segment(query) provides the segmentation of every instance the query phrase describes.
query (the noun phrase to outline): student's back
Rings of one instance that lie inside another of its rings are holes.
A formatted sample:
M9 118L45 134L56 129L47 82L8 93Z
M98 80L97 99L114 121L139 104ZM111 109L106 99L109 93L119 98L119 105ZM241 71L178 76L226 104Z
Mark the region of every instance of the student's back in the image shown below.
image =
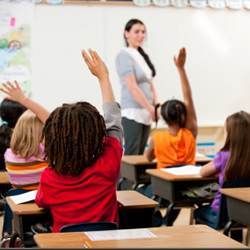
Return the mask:
M229 116L226 120L226 128L227 136L225 144L221 150L216 154L215 159L206 165L202 167L200 172L201 176L205 177L218 176L219 180L219 189L211 205L201 207L195 210L195 219L205 221L209 226L216 227L219 210L220 210L221 196L220 188L222 188L225 181L242 180L250 180L250 170L249 166L250 160L250 136L249 132L250 128L250 114L244 111L240 111Z
M32 190L37 189L40 180L40 176L42 172L48 165L45 159L44 150L44 146L42 143L42 136L43 124L34 113L27 109L19 118L13 131L10 143L10 148L7 149L4 155L5 159L6 169L8 171L10 182L13 188L17 189L28 190Z
M119 176L121 156L122 156L122 150L120 142L114 137L106 137L102 153L94 164L84 169L82 173L77 176L67 176L59 174L51 168L47 168L42 174L40 190L35 202L40 206L50 208L53 218L54 225L52 230L55 232L59 231L62 226L82 222L101 222L106 221L118 223L116 191L116 183Z
M185 128L181 128L175 136L170 133L167 130L163 131L158 131L154 133L152 137L154 142L154 150L157 161L157 167L160 168L166 167L174 165L179 165L184 163L187 164L195 164L195 157L194 159L195 151L195 139L191 131Z
M184 102L175 99L166 101L165 103L161 105L161 115L168 126L166 129L153 132L148 150L146 151L146 155L149 160L157 159L157 167L159 168L184 164L195 164L195 159L196 143L195 143L197 132L197 123L195 110L193 102L191 90L184 66L186 59L186 52L184 48L182 48L179 53L178 57L173 59L179 73L184 100Z

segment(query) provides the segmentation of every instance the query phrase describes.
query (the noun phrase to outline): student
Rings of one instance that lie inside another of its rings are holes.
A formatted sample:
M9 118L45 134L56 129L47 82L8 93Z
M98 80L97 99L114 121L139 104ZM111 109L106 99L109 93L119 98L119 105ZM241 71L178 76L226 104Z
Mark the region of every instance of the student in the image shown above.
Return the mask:
M79 102L72 104L65 104L55 109L50 115L44 126L45 152L49 165L42 174L40 184L36 198L36 202L40 207L49 208L53 218L53 231L58 232L62 226L83 222L118 222L118 210L116 194L116 185L119 175L122 153L122 140L121 117L119 105L115 101L109 79L108 70L96 52L90 50L90 56L84 51L82 55L90 71L98 78L103 99L104 119L100 114L96 108L87 102ZM9 95L17 89L13 87L10 91Z
M191 164L195 164L195 150L197 131L197 123L196 114L193 102L191 90L184 66L186 61L186 52L185 48L181 48L178 56L174 58L174 62L177 68L181 80L181 84L184 102L175 99L166 101L161 107L161 115L168 126L166 130L154 132L151 139L149 147L145 153L146 157L151 161L156 158L157 160L157 167L160 168L176 165Z
M218 176L219 180L219 185L221 189L225 180L250 180L250 169L249 165L250 161L250 114L244 111L240 111L229 116L226 120L225 128L227 135L225 143L223 147L216 155L213 161L203 166L200 171L200 175L204 177L209 177ZM212 227L216 228L217 224L218 214L220 207L221 197L221 193L219 189L211 205L207 205L199 208L195 210L194 215L195 219L201 219L206 222L206 224Z
M6 193L7 196L17 195L28 191L37 189L42 171L48 166L44 159L44 147L42 143L42 135L43 123L32 111L28 110L21 115L16 124L13 131L10 143L10 148L7 149L4 156L5 158L6 169L13 188ZM7 203L5 204L4 211L5 211L4 216L3 235L5 239L12 231L12 213ZM8 83L3 85L2 91L11 95L13 95L8 90L18 89L18 82L14 84Z
M8 172L9 178L13 188L15 189L28 190L34 190L38 188L41 173L47 166L47 162L44 161L45 156L44 153L44 146L42 143L42 136L43 124L33 112L27 109L20 117L13 131L10 144L10 148L7 149L5 153L5 159L6 169Z
M2 125L0 127L0 170L5 170L5 165L4 154L7 148L9 148L12 131L18 119L26 109L24 106L16 102L9 99L5 99L1 102L0 107L0 116L2 121Z

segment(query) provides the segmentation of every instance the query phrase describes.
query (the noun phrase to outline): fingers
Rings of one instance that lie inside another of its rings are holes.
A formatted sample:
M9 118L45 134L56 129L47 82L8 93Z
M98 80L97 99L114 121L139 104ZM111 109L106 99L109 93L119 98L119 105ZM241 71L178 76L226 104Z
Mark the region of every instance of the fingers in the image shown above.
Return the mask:
M91 61L90 56L88 54L85 50L82 50L82 55L85 62L89 67L91 63Z
M4 87L0 87L0 91L8 95L9 93L9 91L6 91Z

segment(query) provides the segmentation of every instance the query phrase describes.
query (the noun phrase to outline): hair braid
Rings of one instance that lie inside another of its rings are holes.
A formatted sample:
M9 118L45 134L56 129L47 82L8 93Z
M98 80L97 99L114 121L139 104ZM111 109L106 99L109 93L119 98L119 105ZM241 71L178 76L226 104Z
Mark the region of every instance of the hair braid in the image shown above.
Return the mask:
M45 150L48 161L51 167L55 169L58 172L64 175L78 175L82 172L84 168L93 164L97 160L98 156L102 153L104 137L105 137L106 133L105 123L103 118L94 106L86 102L77 102L79 103L68 105L70 104L65 104L52 112L45 125L43 134L45 138Z

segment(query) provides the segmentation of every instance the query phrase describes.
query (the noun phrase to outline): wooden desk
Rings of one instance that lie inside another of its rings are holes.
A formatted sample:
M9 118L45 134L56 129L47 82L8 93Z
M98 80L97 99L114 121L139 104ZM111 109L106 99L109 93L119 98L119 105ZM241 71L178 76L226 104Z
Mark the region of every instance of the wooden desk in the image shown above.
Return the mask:
M6 200L11 209L13 213L13 227L14 231L18 232L22 238L23 235L25 222L26 219L29 220L31 216L39 216L45 214L45 210L42 208L40 208L34 203L18 204L18 205L14 203L12 199L9 197L7 197Z
M36 234L34 238L39 248L82 248L86 247L93 248L105 248L109 249L114 248L184 248L245 248L245 246L220 233L215 230L204 225L192 225L190 226L180 226L168 227L150 228L150 231L158 237L153 238L143 239L110 240L104 241L92 241L83 233L60 233L40 234ZM137 229L130 229L135 231Z
M130 228L134 226L141 227L150 225L153 212L158 203L151 199L135 191L117 191L117 198L119 205L120 224L122 228ZM24 221L25 217L45 215L46 210L37 206L33 201L33 203L19 204L15 204L11 198L7 197L6 199L13 213L14 230L22 235L23 235Z
M156 168L156 162L152 162L148 161L144 155L127 155L122 157L121 168L121 173L120 171L121 178L119 182L119 186L121 184L124 179L126 179L132 182L133 182L132 190L137 188L139 184L149 184L150 182L150 177L145 173L146 169L155 168Z
M127 155L122 157L121 172L121 179L120 179L118 187L119 187L124 179L126 179L132 182L133 182L132 190L137 188L139 184L150 184L150 177L146 172L147 169L155 169L157 164L156 161L151 162L147 160L145 156L143 155ZM206 164L212 160L211 158L204 156L196 156L196 164L198 165L202 165Z
M151 208L155 208L158 204L157 202L143 195L138 192L134 191L124 190L126 191L117 191L117 199L121 207L128 209L136 209Z
M137 228L148 227L152 226L152 218L154 211L158 204L157 202L135 191L117 191L117 199L119 203L119 212L120 224L120 228L124 229L131 228Z
M0 171L0 185L10 185L9 178L7 171Z
M172 213L175 206L193 206L197 200L193 199L184 198L181 191L185 191L188 188L193 185L205 184L210 183L216 180L215 178L203 178L198 175L174 175L163 171L159 169L149 169L145 171L151 176L152 190L153 194L163 198L170 201L166 214L164 218L165 222L170 213ZM171 225L168 222L167 225Z
M250 187L246 187L248 188L225 188L221 189L221 193L226 196L227 200L227 204L228 214L230 219L240 223L249 227L250 227Z

